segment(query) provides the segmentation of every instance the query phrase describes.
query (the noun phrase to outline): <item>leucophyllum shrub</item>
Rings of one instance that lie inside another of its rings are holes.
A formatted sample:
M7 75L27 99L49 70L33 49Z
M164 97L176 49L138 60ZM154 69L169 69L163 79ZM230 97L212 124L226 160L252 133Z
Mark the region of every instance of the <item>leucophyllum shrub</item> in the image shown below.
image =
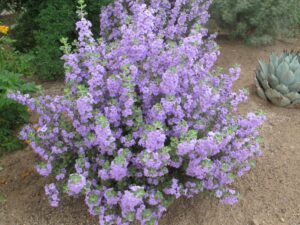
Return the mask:
M23 140L28 140L32 148L42 159L36 170L43 176L54 176L57 181L44 187L53 207L58 206L60 193L64 192L71 196L84 195L86 204L91 214L99 217L100 224L120 224L127 225L136 220L145 225L158 224L158 220L174 200L182 196L190 198L201 192L208 190L212 192L224 203L232 204L237 202L238 194L231 186L236 178L250 170L253 158L261 153L258 142L258 129L265 117L250 113L244 117L236 115L237 105L247 99L244 92L234 93L232 87L240 72L239 68L230 69L230 75L220 74L212 69L220 53L213 36L209 36L207 30L203 26L209 18L208 9L211 2L202 0L187 1L140 1L118 0L101 12L101 29L102 39L94 40L91 30L91 25L81 10L81 20L76 24L79 35L75 51L65 43L66 90L64 96L32 98L15 93L10 93L10 98L15 99L40 115L38 124L24 127L20 135Z

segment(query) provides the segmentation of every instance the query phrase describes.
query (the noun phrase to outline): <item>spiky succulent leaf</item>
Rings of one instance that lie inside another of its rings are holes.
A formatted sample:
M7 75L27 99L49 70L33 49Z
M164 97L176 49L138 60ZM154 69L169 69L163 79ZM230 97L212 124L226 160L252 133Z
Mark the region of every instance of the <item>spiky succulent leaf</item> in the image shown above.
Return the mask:
M289 93L289 91L288 87L283 84L279 84L278 87L277 85L275 89L280 92L280 93L284 95Z
M269 73L271 74L275 74L276 72L276 67L271 63L270 62L268 69L269 67Z
M262 73L260 73L263 78L266 79L269 72L268 67L267 63L266 65L262 60L259 60L259 62L261 70Z
M285 95L285 96L291 100L293 102L297 101L295 100L300 100L300 94L296 92L291 92Z
M291 63L290 64L290 68L294 73L299 67L300 69L300 64L298 58L299 57L294 57Z
M287 106L291 104L291 101L286 97L281 94L281 93L274 89L268 89L265 93L267 97L273 104L283 107Z
M277 68L279 60L276 54L272 53L270 57L270 61L272 65L274 65L275 68Z
M279 85L279 79L275 76L273 74L269 74L271 75L268 77L268 80L270 87L274 88Z
M300 82L300 66L295 72L294 74L295 78L295 82Z
M290 90L296 92L300 92L300 82L295 82L297 83L294 83L291 85L289 87Z
M276 74L275 75L279 78L285 74L289 71L289 65L286 61L282 61L284 62L281 62L277 68Z
M292 84L295 79L294 73L292 71L288 71L287 73L281 75L280 78L280 82L286 85Z
M261 87L257 79L255 79L257 89L256 90L257 94L262 98L265 100L267 100L267 98L264 91Z

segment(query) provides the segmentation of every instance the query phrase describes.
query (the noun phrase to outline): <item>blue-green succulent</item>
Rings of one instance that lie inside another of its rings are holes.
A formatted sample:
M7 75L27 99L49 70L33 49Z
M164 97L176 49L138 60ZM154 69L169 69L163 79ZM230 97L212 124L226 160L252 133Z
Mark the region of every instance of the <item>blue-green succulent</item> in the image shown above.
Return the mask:
M257 94L264 99L269 101L278 106L284 107L292 105L300 104L300 54L296 52L286 52L280 56L279 56L274 53L270 54L270 62L266 64L263 60L259 60L259 66L256 72L256 80Z

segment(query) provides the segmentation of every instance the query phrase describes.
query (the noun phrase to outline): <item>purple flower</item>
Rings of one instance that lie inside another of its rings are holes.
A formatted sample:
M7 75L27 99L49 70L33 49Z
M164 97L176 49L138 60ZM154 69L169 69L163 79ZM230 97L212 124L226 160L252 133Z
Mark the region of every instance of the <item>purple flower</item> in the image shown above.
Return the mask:
M222 204L234 205L235 204L238 202L238 198L235 196L230 196L226 197L223 199L221 201Z
M66 169L64 169L60 170L60 173L55 176L56 180L59 180L57 181L62 180L65 178L66 173Z
M120 201L120 206L122 210L122 212L125 216L128 212L134 212L136 207L143 203L142 199L134 195L135 194L129 191L125 191L125 192L122 197Z
M46 163L48 164L42 164L38 165L35 167L37 171L40 175L45 177L50 175L48 174L51 174L52 170L52 164L50 163Z
M127 176L128 170L127 172L127 167L122 165L117 164L114 162L112 162L110 169L110 177L115 180L117 181L121 181L123 178Z
M83 175L77 174L71 174L69 177L68 183L67 187L70 195L78 195L82 190L85 187L86 183L86 179Z
M118 204L118 203L120 199L120 198L117 192L112 188L109 189L108 189L104 192L104 196L108 205L114 205Z
M93 208L99 206L101 202L102 196L100 191L98 190L95 190L87 192L85 198L85 202L88 207Z
M193 152L196 144L196 140L192 140L194 141L187 142L183 142L178 145L177 149L178 155L183 156L192 152Z
M49 201L52 207L58 207L60 199L59 198L59 193L57 189L55 184L53 183L49 184L51 185L46 185L45 188L45 192L46 196L48 196Z
M168 195L173 195L177 198L179 198L181 195L181 188L178 183L178 180L176 179L172 179L172 183L170 187L164 189L164 193Z
M153 151L158 150L164 147L164 143L166 138L165 134L160 131L156 130L158 131L152 131L148 133L147 138L145 145L146 148Z
M174 95L179 82L179 78L176 72L167 72L162 75L162 81L160 85L161 89L162 89L162 93L169 95Z

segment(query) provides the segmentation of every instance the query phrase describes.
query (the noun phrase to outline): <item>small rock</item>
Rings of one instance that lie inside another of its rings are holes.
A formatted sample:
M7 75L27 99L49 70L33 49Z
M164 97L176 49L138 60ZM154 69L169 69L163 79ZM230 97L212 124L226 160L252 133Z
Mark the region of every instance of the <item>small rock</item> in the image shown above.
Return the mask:
M5 178L1 178L0 176L0 185L6 185L7 184L7 180Z
M285 219L281 217L280 220L283 224L285 221Z
M284 213L282 214L286 213L287 210L284 208L283 207L280 211L282 212L280 213Z
M259 222L255 219L253 219L250 223L250 225L260 225Z

